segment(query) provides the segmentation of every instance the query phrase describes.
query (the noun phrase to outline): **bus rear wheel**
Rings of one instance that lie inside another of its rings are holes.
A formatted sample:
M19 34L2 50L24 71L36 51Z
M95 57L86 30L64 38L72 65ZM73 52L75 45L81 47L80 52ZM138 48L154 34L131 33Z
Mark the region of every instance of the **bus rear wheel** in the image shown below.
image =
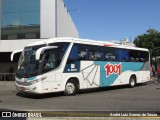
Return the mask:
M136 77L132 76L131 75L129 82L129 87L131 88L135 87L136 83Z
M78 89L77 84L74 80L70 80L66 83L65 88L65 92L64 90L65 95L71 96L72 95L76 95L77 89Z

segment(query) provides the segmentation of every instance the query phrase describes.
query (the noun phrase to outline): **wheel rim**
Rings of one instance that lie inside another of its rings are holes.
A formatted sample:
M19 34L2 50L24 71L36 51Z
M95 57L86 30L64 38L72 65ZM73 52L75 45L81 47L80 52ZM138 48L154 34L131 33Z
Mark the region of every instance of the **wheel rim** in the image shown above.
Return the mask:
M75 85L72 83L67 83L66 86L66 93L71 94L73 94L75 90Z
M135 85L135 80L133 79L131 79L130 85L133 86Z

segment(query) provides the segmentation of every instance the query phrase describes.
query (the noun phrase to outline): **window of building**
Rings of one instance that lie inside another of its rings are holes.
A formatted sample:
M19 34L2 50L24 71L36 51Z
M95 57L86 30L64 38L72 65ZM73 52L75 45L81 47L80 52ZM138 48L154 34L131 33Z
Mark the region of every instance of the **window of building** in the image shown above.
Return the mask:
M1 26L2 24L1 33L2 37L1 38L5 40L10 39L29 39L26 37L28 33L33 33L36 35L32 36L28 37L32 39L36 38L40 38L39 34L38 36L35 34L39 33L40 35L40 0L2 0L2 9ZM13 36L7 37L4 36L8 36L11 35ZM16 36L18 37L15 37ZM19 37L20 36L22 37Z
M25 39L25 34L17 34L17 39Z

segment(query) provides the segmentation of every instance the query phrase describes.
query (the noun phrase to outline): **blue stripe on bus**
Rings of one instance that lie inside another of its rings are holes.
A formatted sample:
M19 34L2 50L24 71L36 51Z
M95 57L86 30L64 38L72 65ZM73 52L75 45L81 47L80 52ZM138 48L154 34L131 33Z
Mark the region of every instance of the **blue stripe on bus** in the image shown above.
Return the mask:
M31 77L29 78L27 79L29 80L35 80L36 77Z
M143 68L144 63L138 62L105 62L95 61L94 64L99 65L100 65L100 72L101 70L100 77L100 85L101 87L105 86L109 86L114 83L114 81L118 78L119 74L118 76L119 69L115 67L119 67L117 66L121 65L121 71L120 71L121 73L129 70L132 71L137 71L141 70L142 66ZM105 69L105 66L108 65L107 68L110 68L111 65L111 70L107 73L107 69ZM113 70L112 70L114 67L115 71ZM112 73L109 72L112 71ZM113 73L116 72L118 73Z
M92 65L96 64L94 65L99 65L100 67L100 87L107 86L109 86L113 84L118 77L120 73L122 73L129 70L130 71L139 71L143 68L144 64L143 62L114 62L98 61L94 61L94 64ZM63 72L66 73L76 73L81 71L80 68L81 62L79 61L71 63L70 64L66 64L65 68ZM105 68L110 68L110 66L112 66L111 70L111 71L115 71L114 72L112 73L108 72L107 74L107 69ZM114 68L115 70L116 71L112 70ZM118 73L115 73L116 72Z

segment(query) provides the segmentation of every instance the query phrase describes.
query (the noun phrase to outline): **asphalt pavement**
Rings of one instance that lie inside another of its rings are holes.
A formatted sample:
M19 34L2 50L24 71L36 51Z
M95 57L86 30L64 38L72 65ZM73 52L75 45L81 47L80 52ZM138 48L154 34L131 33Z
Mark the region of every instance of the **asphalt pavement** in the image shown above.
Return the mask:
M93 89L89 90L81 91L75 96L66 96L65 97L63 93L56 93L41 95L29 95L31 94L24 95L20 93L16 90L14 82L7 81L5 82L0 81L0 111L29 111L40 112L44 113L45 112L49 112L45 114L43 114L47 120L53 119L53 118L48 117L49 113L51 113L51 117L53 114L55 119L64 119L67 120L76 119L80 120L83 115L83 119L104 119L119 120L123 119L121 115L121 117L106 117L108 113L114 112L116 111L119 113L130 112L132 113L136 111L145 112L155 112L159 114L160 112L160 83L155 82L156 78L155 76L152 81L151 81L146 84L141 84L137 86L134 88L128 88L128 86L123 86L113 87L98 89ZM134 120L135 117L125 117L125 120ZM76 116L74 111L76 111L80 112L78 117L74 118L72 116ZM60 117L58 116L68 115L67 110L71 116L64 117ZM147 119L145 118L141 118L139 117L135 119L142 120ZM29 119L37 119L35 118L26 118ZM43 118L37 118L40 119L44 119L44 116ZM152 117L148 119L151 119L155 116ZM94 114L95 110L97 112ZM95 116L96 117L91 117L91 116Z

